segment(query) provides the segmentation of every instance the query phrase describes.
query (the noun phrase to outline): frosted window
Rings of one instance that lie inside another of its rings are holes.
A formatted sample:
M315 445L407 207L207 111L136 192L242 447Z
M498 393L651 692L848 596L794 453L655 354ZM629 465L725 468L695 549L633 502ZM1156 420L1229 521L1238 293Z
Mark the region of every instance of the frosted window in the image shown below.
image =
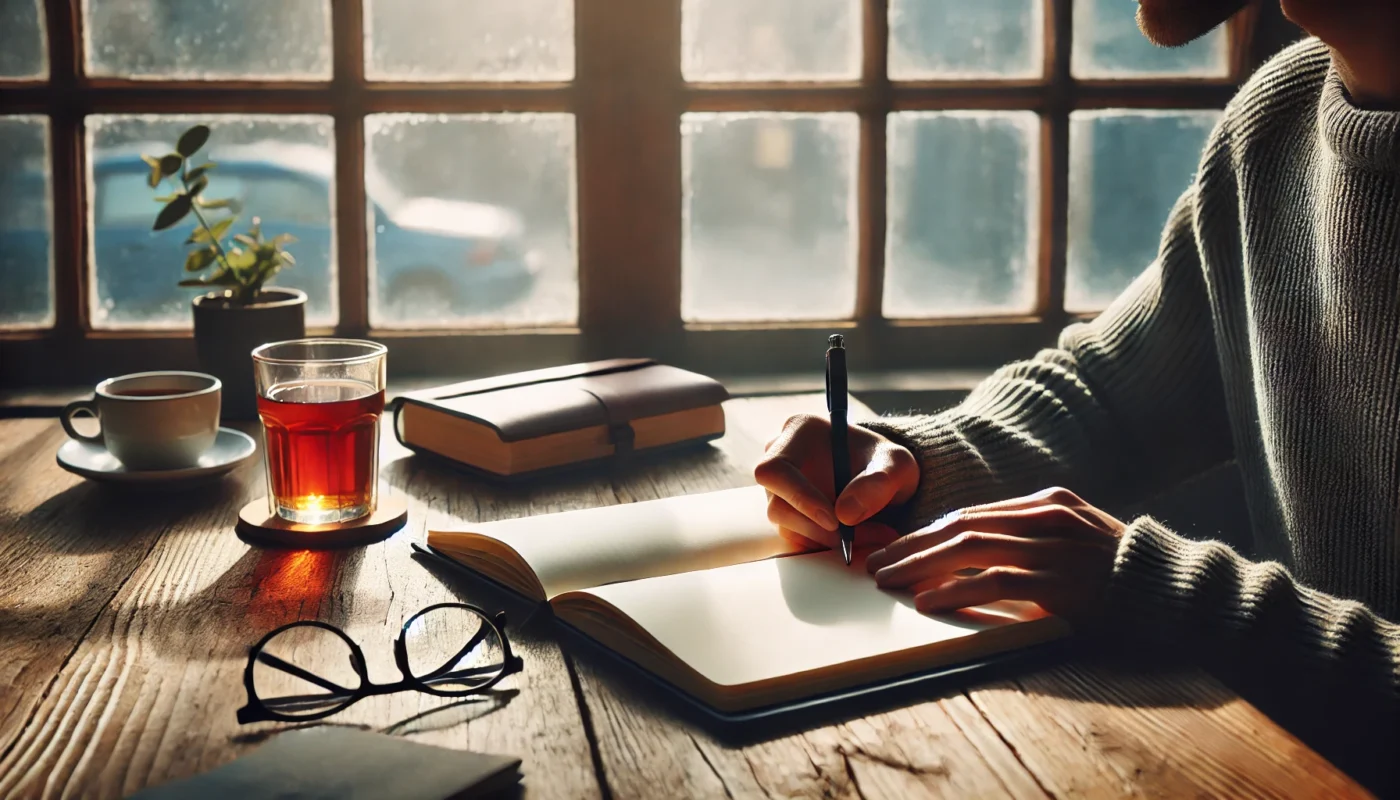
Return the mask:
M682 315L687 321L843 319L853 314L856 260L856 190L858 122L855 114L764 114L686 113L682 122L684 200L683 215Z
M367 119L367 183L371 237L371 318L376 326L395 327L574 323L577 319L578 290L576 249L575 130L573 115L551 113L456 115L385 114Z
M570 0L366 0L366 76L373 80L472 80L523 81L570 80L574 73L574 3Z
M158 79L279 79L328 80L331 76L330 11L328 0L83 0L88 74L100 76Z
M46 327L54 323L52 251L52 227L48 118L31 116L0 116L0 328Z
M151 229L160 206L153 198L174 191L169 180L153 191L145 182L149 169L139 155L167 153L181 132L198 121L212 126L211 139L195 158L216 161L206 193L211 198L232 198L243 208L229 235L245 230L254 215L261 218L264 234L292 233L298 240L285 248L296 257L296 265L280 272L271 285L302 289L308 294L308 324L329 325L336 321L337 296L335 258L333 122L328 116L98 115L87 117L91 210L89 221L92 246L91 317L97 327L188 327L191 323L190 302L199 290L176 286L184 275L185 240L196 226L193 214L173 228L155 234ZM230 212L213 209L204 212L211 224Z
M1191 182L1207 137L1220 115L1215 111L1150 111L1106 110L1074 112L1071 117L1071 139L1069 227L1065 305L1069 311L1091 311L1106 307L1156 256L1163 227L1174 203Z
M29 79L46 77L48 72L46 35L43 12L38 0L0 0L0 79Z
M858 0L682 0L682 70L687 81L731 81L857 79L860 72L860 10Z
M1038 171L1037 118L1033 112L907 112L891 115L888 126L886 267L883 306L886 317L953 316L1030 311L1034 300Z
M1228 44L1223 25L1197 40L1181 47L1165 48L1154 45L1139 31L1136 21L1137 4L1126 0L1074 0L1071 68L1074 75L1081 78L1126 78L1150 76L1226 76L1228 68Z
M889 73L892 80L1037 77L1042 73L1043 47L1043 1L1037 0L889 0Z

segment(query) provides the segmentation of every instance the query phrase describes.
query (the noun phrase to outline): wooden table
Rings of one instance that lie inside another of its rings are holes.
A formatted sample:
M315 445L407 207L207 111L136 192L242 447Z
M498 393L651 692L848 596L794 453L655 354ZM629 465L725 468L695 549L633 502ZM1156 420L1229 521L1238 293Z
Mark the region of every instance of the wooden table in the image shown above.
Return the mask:
M432 527L648 499L746 485L763 443L789 414L820 408L820 397L804 396L731 401L728 434L716 446L654 465L509 489L491 487L413 458L391 441L384 443L383 479L411 502L410 528L383 544L339 552L261 550L245 544L231 531L238 507L263 492L261 464L251 464L204 490L134 494L87 482L58 469L53 455L65 436L51 418L0 421L0 797L112 797L217 766L263 742L278 725L238 726L233 713L245 700L241 677L249 645L271 628L302 618L339 624L365 648L374 680L397 678L389 647L403 619L428 604L459 598L498 608L511 601L491 589L431 571L412 557L409 543ZM509 632L527 667L489 701L454 704L412 692L368 699L333 719L441 745L519 755L530 797L616 797L1218 796L1235 795L1343 797L1365 795L1351 780L1212 678L1196 670L1150 674L1083 659L929 698L915 705L740 747L725 746L558 642L547 613L527 618L516 605Z

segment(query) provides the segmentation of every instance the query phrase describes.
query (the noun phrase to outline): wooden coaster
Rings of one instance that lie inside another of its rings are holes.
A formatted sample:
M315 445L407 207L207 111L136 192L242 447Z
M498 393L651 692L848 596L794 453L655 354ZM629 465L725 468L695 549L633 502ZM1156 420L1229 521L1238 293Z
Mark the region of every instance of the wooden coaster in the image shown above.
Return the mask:
M408 510L406 499L401 496L391 496L381 488L377 510L371 515L342 523L319 525L312 525L292 522L270 513L268 499L263 497L247 504L240 510L236 531L241 538L250 543L266 546L300 549L326 549L363 545L384 540L406 525Z

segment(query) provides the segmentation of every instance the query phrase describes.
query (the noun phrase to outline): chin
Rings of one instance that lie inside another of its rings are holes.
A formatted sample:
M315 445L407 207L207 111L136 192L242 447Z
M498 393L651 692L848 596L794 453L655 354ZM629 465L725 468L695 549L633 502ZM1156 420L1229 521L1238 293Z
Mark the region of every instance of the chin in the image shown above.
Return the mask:
M1139 27L1146 37L1156 45L1167 47L1174 47L1184 45L1204 35L1227 20L1247 4L1249 0L1139 0L1137 19Z

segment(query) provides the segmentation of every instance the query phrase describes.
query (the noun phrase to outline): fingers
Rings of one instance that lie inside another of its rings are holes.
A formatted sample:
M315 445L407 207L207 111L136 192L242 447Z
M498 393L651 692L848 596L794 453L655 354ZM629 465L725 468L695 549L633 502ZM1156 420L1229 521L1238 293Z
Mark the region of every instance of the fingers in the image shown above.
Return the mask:
M803 471L803 467L827 452L826 459L830 460L827 438L822 432L829 430L829 423L814 417L794 417L788 421L779 437L774 441L755 468L755 480L773 495L783 500L792 508L825 530L835 531L838 526L830 501Z
M1001 600L1021 600L1035 602L1043 607L1052 608L1058 605L1057 599L1063 592L1063 582L1052 572L1008 567L994 567L972 576L957 578L915 596L916 609L924 613L938 613L974 606L984 605Z
M787 501L776 495L770 495L767 511L767 518L777 526L809 541L814 544L833 548L837 543L837 533L833 530L825 529L812 520L809 516L798 511Z
M887 444L873 448L866 464L852 463L858 473L849 483L835 503L835 514L840 521L849 525L859 524L889 505L906 502L916 491L919 480L919 465L910 451L902 447ZM852 461L856 462L861 455L853 451Z
M1035 570L1054 569L1064 564L1076 550L1074 543L1064 539L1034 539L979 532L966 532L940 544L878 569L874 573L877 584L883 588L904 588L926 581L951 577L956 571L970 568L983 569L1004 566Z
M1097 528L1077 510L1057 505L1047 505L1042 502L1031 503L1029 498L1019 498L1018 503L1005 503L1004 509L991 505L975 507L954 512L926 527L902 537L880 552L871 555L866 568L872 572L904 559L915 553L934 547L964 532L975 531L982 533L1035 538L1060 536L1079 538L1090 534Z

